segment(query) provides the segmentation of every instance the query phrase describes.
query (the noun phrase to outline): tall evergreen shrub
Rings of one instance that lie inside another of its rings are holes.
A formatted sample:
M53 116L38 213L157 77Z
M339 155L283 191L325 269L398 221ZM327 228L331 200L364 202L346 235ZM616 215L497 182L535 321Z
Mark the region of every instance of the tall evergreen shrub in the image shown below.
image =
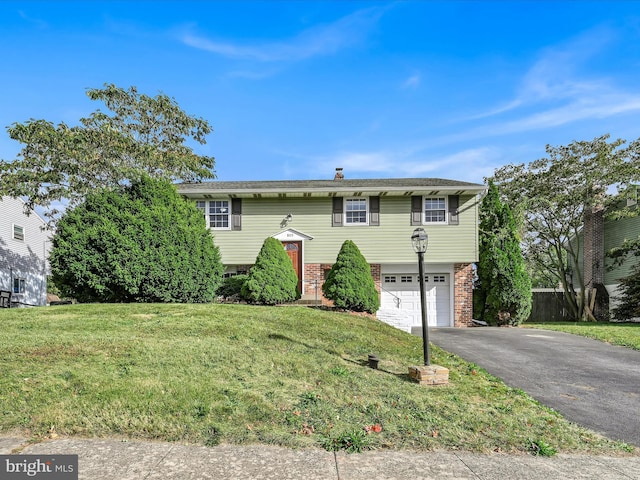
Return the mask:
M145 178L128 185L113 189L98 190L87 196L82 204L66 212L58 224L50 257L53 279L63 295L87 302L208 302L214 300L216 290L221 280L223 268L218 250L200 212L193 203L180 196L170 181Z
M474 293L477 297L474 302L476 309L475 313L490 324L507 325L517 325L529 318L532 297L531 282L522 253L516 224L509 205L501 202L497 186L490 180L488 193L483 200L480 209L478 284Z
M242 297L252 303L272 305L293 301L299 298L298 283L297 275L290 259L279 240L270 237L265 240L254 264L249 271L248 277L242 287Z
M633 267L631 274L624 278L620 279L619 294L616 298L619 302L617 306L613 310L613 315L616 320L623 321L635 318L640 317L640 264Z
M380 304L379 295L375 287L375 283L371 274L370 266L354 242L346 240L342 246L323 286L322 290L326 298L333 300L335 306L349 310L373 313L379 309Z

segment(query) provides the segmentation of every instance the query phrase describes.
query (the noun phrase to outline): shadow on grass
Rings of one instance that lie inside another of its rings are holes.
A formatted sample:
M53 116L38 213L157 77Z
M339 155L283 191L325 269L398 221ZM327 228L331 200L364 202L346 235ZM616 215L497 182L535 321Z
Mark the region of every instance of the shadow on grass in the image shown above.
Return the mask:
M364 368L370 369L368 360L355 360L344 358L338 351L331 349L326 349L308 344L307 343L292 339L286 336L279 334L270 334L267 338L274 340L279 340L297 344L309 349L321 351L338 357L342 360ZM405 382L416 383L410 378L408 373L405 374L393 372L382 368L372 369L395 377Z

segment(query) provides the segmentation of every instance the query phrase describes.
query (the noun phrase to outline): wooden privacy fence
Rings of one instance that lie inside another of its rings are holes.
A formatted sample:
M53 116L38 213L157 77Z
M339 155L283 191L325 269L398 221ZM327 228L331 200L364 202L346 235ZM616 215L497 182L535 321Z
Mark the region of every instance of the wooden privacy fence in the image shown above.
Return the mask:
M565 321L569 321L569 317L568 308L562 291L553 289L533 289L532 296L532 309L528 321L535 322Z

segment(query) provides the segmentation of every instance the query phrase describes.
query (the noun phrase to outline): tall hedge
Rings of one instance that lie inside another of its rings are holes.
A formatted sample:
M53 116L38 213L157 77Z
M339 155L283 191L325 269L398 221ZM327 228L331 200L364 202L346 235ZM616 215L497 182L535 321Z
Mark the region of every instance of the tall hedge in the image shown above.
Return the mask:
M501 202L497 186L493 182L489 182L489 189L481 204L480 211L478 279L474 302L475 313L490 324L505 325L518 325L529 317L532 299L531 282L520 246L517 225L508 204Z
M283 246L279 240L270 237L265 240L254 264L251 268L242 288L242 297L249 302L269 305L273 305L293 301L299 298L300 294L298 290L298 278L292 263Z
M97 191L87 196L83 203L69 211L61 218L55 234L50 258L53 280L63 294L85 302L208 302L214 300L216 290L221 280L223 270L218 249L205 225L203 216L193 203L182 198L169 181L144 178L138 182L115 189Z
M346 240L343 244L334 264L329 272L326 281L321 288L326 298L333 300L335 306L349 310L373 313L379 309L380 301L371 272L370 266L354 242Z

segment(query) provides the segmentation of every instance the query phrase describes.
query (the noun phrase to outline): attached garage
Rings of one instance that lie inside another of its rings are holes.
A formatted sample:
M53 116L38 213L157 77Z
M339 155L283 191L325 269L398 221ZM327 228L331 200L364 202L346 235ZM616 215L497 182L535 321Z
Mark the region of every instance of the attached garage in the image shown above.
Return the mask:
M412 327L421 327L421 312L419 275L415 273L382 273L381 278L381 307L377 315L379 319L409 332ZM428 325L435 327L452 327L451 302L451 273L426 273L425 278L425 287Z

